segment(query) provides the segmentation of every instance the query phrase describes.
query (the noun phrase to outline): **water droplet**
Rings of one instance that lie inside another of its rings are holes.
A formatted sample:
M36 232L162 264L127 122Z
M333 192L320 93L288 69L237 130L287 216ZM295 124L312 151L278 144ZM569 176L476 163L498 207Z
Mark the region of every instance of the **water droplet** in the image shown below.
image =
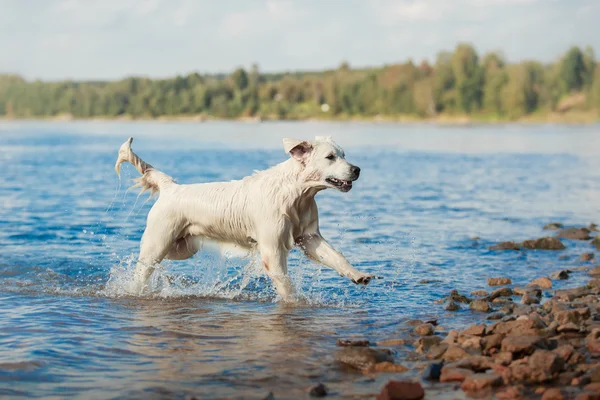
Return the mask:
M87 230L84 229L82 232L85 234L86 232L87 234Z

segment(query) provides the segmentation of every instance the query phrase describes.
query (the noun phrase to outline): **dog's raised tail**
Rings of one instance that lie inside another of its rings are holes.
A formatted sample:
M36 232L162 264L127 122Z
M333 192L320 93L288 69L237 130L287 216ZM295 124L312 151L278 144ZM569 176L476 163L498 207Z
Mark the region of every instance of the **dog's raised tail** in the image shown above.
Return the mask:
M132 179L137 182L133 187L140 187L142 192L150 190L152 195L160 191L161 187L168 184L175 183L173 178L160 171L157 170L149 164L144 161L131 149L132 137L130 137L126 142L122 144L119 150L115 168L116 173L120 178L120 173L121 163L128 162L132 164L142 176L139 178Z

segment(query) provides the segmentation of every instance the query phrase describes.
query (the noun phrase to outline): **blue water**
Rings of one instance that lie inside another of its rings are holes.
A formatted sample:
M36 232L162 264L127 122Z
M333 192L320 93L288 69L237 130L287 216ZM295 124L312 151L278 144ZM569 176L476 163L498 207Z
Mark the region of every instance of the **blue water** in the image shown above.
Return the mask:
M367 377L340 369L334 361L336 338L367 338L373 341L410 336L407 319L439 317L442 331L484 318L467 311L450 314L433 302L454 289L467 292L485 288L489 276L510 276L518 286L558 269L580 265L579 254L593 249L587 242L564 241L568 248L561 252L495 252L487 248L498 241L534 238L549 234L540 228L553 220L576 226L600 221L600 126L534 126L438 127L423 125L304 123L236 123L0 122L0 397L109 398L264 398L271 391L277 399L306 398L306 389L317 382L326 382L334 398L377 393L388 376ZM358 268L383 277L366 287L354 285L327 268L312 264L294 252L290 259L290 274L306 301L296 305L278 304L272 285L252 260L221 256L217 251L201 253L188 261L169 262L153 277L151 294L137 298L125 294L147 213L154 200L127 189L136 173L131 166L124 167L121 182L112 170L119 145L133 135L135 152L182 183L236 179L284 160L281 137L309 138L316 135L332 135L346 151L348 160L362 168L361 178L350 193L327 191L318 194L322 234ZM412 367L410 347L394 349L397 361ZM568 281L555 283L558 288L584 281L578 275Z

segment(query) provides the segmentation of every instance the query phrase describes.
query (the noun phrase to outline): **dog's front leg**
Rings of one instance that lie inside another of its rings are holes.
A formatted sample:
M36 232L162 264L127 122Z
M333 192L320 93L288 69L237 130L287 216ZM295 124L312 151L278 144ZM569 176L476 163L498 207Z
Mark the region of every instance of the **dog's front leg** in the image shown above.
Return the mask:
M337 251L318 234L310 234L302 237L298 239L298 244L303 250L307 257L312 260L327 266L337 271L340 275L348 277L356 284L368 284L373 277L372 275L360 271L354 268L341 253Z
M281 297L283 301L294 301L295 290L288 274L287 263L288 251L278 245L270 245L264 242L259 244L260 251L263 265L267 274L275 284L277 292Z

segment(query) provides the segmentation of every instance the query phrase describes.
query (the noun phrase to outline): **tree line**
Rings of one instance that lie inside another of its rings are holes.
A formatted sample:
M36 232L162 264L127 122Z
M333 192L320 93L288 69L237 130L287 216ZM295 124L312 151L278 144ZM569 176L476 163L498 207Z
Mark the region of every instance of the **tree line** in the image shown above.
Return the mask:
M200 115L217 118L256 117L278 119L374 117L402 117L429 118L441 115L456 116L474 116L487 119L516 120L527 115L576 110L597 114L600 109L600 69L591 48L572 47L559 59L549 65L534 60L508 64L501 53L491 52L480 57L470 44L458 44L453 52L439 52L433 65L425 61L417 65L411 61L374 68L353 69L345 62L334 70L272 74L261 73L256 65L248 70L239 68L229 75L202 75L197 73L166 79L132 77L116 81L98 82L61 81L57 82L27 81L18 75L0 75L0 115L9 118L30 118L69 115L76 118L111 117L154 118L164 116Z

